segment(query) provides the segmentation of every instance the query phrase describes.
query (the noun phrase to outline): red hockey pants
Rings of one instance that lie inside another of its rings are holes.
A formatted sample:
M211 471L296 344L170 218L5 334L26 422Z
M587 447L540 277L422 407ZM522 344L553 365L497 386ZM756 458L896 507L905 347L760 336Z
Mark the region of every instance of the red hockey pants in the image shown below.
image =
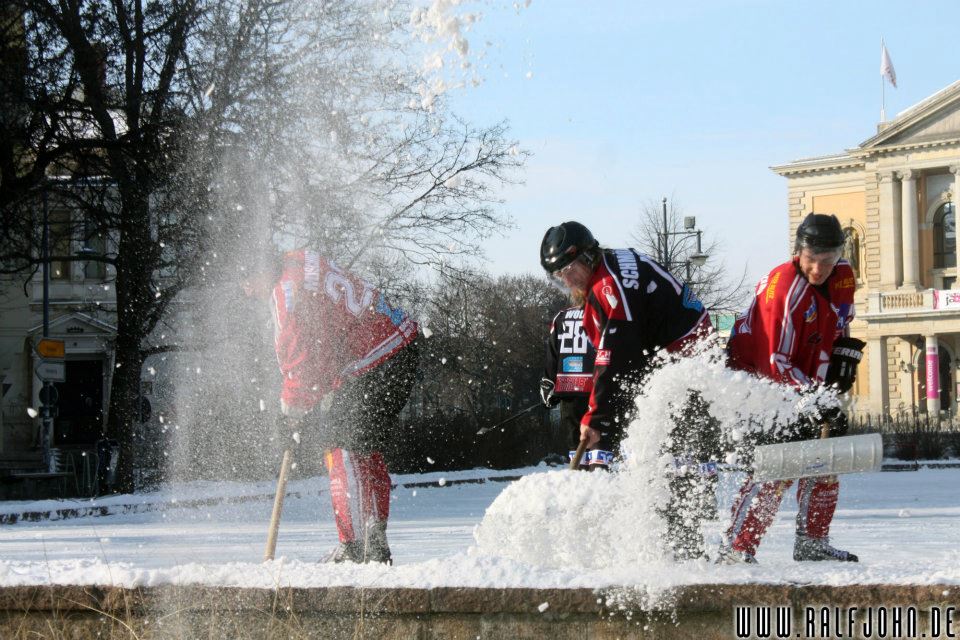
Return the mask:
M732 507L732 523L727 532L727 541L733 549L754 555L764 534L776 515L784 493L793 484L793 480L757 483L750 476L742 487ZM838 500L839 484L836 476L799 479L797 492L798 508L796 527L797 534L818 539L827 538Z
M390 490L390 478L382 455L378 452L367 454L357 454L337 447L327 452L325 456L334 513L340 542L344 543L356 540L361 536L367 523L380 520L387 521L389 514Z

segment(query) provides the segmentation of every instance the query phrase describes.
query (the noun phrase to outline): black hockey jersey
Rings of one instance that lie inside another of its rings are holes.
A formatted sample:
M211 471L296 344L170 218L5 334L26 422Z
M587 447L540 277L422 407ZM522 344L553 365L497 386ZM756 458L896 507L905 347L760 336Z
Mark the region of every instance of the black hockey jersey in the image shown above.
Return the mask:
M658 349L677 350L690 341L713 330L707 312L694 293L654 260L631 249L604 250L601 261L591 277L584 309L583 329L596 349L594 383L588 410L581 423L601 431L626 427L616 422L629 407L631 399L623 393L625 385L638 381Z
M583 330L582 324L584 309L577 307L572 307L560 311L553 319L550 325L550 333L547 348L544 378L554 382L553 395L558 398L589 396L593 386L595 350Z

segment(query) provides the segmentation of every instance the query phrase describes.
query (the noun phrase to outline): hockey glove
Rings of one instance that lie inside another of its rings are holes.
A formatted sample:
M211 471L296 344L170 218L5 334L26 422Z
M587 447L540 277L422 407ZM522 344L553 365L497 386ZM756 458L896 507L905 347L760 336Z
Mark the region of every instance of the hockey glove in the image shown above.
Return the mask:
M829 426L829 437L837 437L846 435L849 429L849 422L846 413L839 407L833 407L828 409L824 409L821 413L822 418Z
M863 350L866 345L864 341L850 337L841 337L835 341L825 380L825 384L829 386L835 386L840 393L845 393L851 389L855 381L857 367L863 356Z
M549 409L559 404L560 400L554 394L554 381L547 378L542 378L540 382L540 390L541 400L544 406Z
M819 438L821 434L821 428L819 422L812 415L802 415L786 429L784 433L784 437L778 440L778 442L792 442L815 439Z

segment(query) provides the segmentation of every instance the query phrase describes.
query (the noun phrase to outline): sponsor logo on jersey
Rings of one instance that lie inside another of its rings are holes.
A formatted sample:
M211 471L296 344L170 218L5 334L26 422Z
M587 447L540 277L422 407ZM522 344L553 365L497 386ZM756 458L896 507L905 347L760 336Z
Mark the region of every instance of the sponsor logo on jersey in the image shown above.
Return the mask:
M699 300L694 292L686 285L684 285L682 293L682 303L685 308L691 309L699 312L703 312L703 305Z
M601 291L608 303L611 308L617 308L619 301L613 291L612 287L606 284Z
M571 356L563 359L562 366L562 371L566 373L582 373L584 370L583 356Z
M819 332L813 332L807 340L808 344L814 345L818 344L823 340Z
M284 299L284 304L286 312L291 312L293 308L293 304L294 286L292 282L287 280L281 281Z
M837 310L837 328L838 330L842 329L848 325L851 319L852 305L848 303L842 303Z
M393 325L399 327L403 322L407 315L401 310L391 308L382 294L380 294L375 308L376 312L388 317Z
M815 299L811 299L810 305L804 313L804 319L806 323L810 323L816 320L817 316L817 304Z
M304 252L304 288L309 291L319 291L320 276L321 272L320 265L320 257L318 253L311 251Z
M847 289L851 289L855 288L855 278L851 276L838 281L834 287L839 290Z
M609 365L611 361L612 351L608 349L598 349L596 353L595 364L599 366L604 366Z
M755 295L759 296L763 292L767 285L769 279L768 275L764 275L759 282L756 289Z
M779 271L774 274L772 279L769 282L766 292L765 302L770 303L774 299L775 295L776 287L781 275Z
M635 257L632 251L625 249L619 249L614 251L620 270L622 287L635 289L639 289L639 273Z
M589 393L592 389L593 376L590 374L567 374L561 373L557 375L554 390L558 393Z

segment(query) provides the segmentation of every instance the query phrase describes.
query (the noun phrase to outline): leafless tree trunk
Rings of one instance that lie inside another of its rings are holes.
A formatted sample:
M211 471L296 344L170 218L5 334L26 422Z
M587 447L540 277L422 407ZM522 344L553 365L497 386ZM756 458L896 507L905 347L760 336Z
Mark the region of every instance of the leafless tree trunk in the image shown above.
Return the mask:
M505 126L476 127L457 120L440 99L426 105L415 99L416 72L409 60L408 7L396 2L333 0L171 0L163 3L140 0L10 0L0 14L0 80L4 89L0 144L0 269L28 276L38 265L38 202L46 190L75 210L78 227L107 238L105 253L82 259L103 261L115 268L117 342L107 433L121 441L120 489L132 488L132 433L143 361L146 354L198 345L167 344L155 331L160 321L175 322L172 312L184 292L232 286L282 236L288 244L311 244L345 264L374 268L385 263L435 267L478 252L479 240L506 223L494 210L496 187L522 165L525 154L506 138Z

